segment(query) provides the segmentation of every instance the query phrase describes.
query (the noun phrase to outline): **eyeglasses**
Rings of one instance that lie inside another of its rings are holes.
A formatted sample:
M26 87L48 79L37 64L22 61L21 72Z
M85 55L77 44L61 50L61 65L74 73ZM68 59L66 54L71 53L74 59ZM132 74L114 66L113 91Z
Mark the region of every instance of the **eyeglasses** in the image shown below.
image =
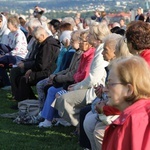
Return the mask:
M79 38L79 42L82 43L89 42L81 38Z
M106 82L106 86L108 90L109 88L114 86L118 84L124 84L120 82L121 83L112 83Z

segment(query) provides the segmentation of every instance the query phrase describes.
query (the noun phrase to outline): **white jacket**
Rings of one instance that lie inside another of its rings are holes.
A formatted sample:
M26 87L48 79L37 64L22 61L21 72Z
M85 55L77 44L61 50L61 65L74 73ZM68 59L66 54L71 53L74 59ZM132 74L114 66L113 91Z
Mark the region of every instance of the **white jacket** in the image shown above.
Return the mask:
M74 86L74 90L87 89L88 89L86 95L86 103L88 104L92 102L96 97L94 90L94 86L97 85L101 84L105 85L106 73L105 68L108 64L108 62L106 62L103 58L102 52L103 50L103 45L105 44L100 44L96 50L95 53L90 69L90 71L89 76L82 81L78 83Z

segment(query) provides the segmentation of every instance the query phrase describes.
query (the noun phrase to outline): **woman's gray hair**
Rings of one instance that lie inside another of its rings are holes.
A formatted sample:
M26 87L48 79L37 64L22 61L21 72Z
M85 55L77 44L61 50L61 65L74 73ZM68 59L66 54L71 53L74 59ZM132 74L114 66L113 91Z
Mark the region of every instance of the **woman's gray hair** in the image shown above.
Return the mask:
M40 21L36 18L31 18L27 24L27 26L31 28L35 28L42 25Z
M71 24L73 28L76 26L74 19L71 17L66 17L62 19L62 22L66 22Z
M106 23L104 22L98 23L100 22L93 22L90 26L90 32L95 38L96 39L102 41L103 41L104 38L111 33Z
M113 40L117 41L122 38L122 36L118 34L114 33L112 33L108 35L102 40L103 42L104 43L109 40Z
M103 39L104 44L109 44L112 50L116 51L116 46L118 42L122 37L122 36L118 34L113 33L107 36Z
M116 51L115 52L116 58L124 56L129 56L133 55L130 53L126 42L124 41L125 37L123 37L119 39L116 45Z
M41 26L39 26L35 28L33 32L33 34L35 37L39 37L42 33L43 34L48 36L48 34L46 30L46 29Z

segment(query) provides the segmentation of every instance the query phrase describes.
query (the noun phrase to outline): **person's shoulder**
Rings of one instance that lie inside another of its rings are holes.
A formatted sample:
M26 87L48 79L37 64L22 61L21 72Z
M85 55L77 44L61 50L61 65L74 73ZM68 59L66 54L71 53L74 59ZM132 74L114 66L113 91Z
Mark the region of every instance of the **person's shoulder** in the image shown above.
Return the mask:
M60 41L54 38L52 37L54 36L48 36L46 40L45 41L47 44L55 46L59 48L60 48Z

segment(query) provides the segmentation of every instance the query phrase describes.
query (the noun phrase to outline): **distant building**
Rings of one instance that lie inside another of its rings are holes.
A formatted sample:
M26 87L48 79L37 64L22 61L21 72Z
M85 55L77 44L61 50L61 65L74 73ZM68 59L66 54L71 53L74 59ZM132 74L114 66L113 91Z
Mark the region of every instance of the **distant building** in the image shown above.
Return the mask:
M109 18L110 22L119 22L120 19L123 18L127 21L125 22L130 22L131 20L131 14L129 13L122 12L120 13L110 13L106 16Z

